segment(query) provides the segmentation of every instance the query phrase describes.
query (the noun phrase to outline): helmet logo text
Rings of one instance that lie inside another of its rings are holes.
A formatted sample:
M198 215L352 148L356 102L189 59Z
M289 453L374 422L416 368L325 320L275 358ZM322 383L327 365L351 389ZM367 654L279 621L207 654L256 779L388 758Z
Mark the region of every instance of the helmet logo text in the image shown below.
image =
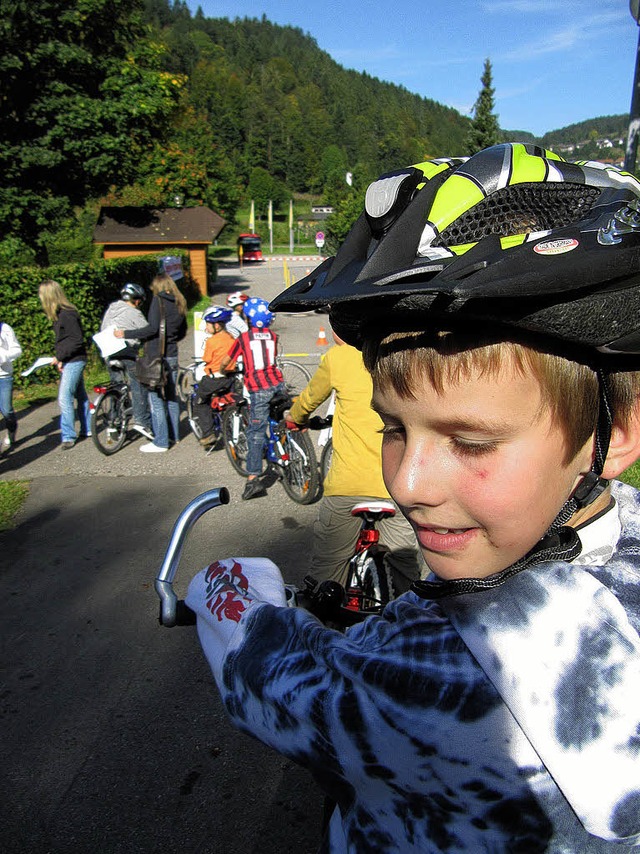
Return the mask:
M574 238L561 238L542 242L535 245L533 249L536 253L544 255L557 255L566 253L571 251L579 246L579 241Z

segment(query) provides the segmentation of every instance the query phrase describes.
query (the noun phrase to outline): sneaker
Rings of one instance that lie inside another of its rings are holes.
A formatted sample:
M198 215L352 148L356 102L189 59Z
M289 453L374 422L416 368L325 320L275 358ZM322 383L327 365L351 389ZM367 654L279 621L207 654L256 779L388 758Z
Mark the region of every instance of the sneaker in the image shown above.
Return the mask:
M168 451L168 448L161 447L156 445L152 442L148 442L141 446L139 450L146 453L163 453Z
M63 441L61 444L61 449L64 450L69 450L73 448L75 444L75 440L70 440L68 441Z
M258 497L267 496L267 491L263 484L258 477L252 480L248 480L243 491L242 496L242 500L249 500Z
M153 442L154 436L152 431L148 428L138 424L133 424L131 429Z
M7 435L4 440L4 446L8 448L12 447L15 443L16 436L17 430L17 424L12 430L8 428Z

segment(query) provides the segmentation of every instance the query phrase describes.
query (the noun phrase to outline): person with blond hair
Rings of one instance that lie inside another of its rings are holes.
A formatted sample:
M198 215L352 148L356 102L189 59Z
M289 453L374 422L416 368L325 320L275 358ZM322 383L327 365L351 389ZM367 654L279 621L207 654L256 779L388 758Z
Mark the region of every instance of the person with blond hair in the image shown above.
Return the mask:
M87 359L87 352L81 322L77 309L68 299L59 283L53 280L45 280L39 287L39 298L46 316L52 323L55 336L55 358L53 362L61 374L58 396L58 402L61 414L60 419L62 450L72 449L78 438L84 438L90 435L90 414L89 401L84 385L83 374ZM80 433L76 432L75 426L76 414L80 425Z
M169 275L162 273L153 279L151 286L153 297L149 310L147 326L129 329L116 329L114 333L117 338L134 338L144 341L146 353L152 358L163 355L169 369L165 387L161 390L147 389L151 413L154 441L143 444L140 448L141 452L150 453L166 452L171 444L179 442L179 403L176 392L176 383L178 364L178 342L185 337L187 329L186 313L187 307L185 298ZM160 331L162 317L165 324L165 336L163 352L161 352L161 336Z

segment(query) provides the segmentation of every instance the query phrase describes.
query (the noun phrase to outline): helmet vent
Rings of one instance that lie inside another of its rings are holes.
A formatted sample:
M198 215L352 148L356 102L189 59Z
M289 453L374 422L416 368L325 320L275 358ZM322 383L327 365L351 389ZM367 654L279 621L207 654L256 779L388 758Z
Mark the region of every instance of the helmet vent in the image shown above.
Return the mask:
M496 191L447 226L433 242L433 246L449 246L477 242L488 236L508 237L514 235L560 228L583 219L595 204L601 193L601 188L577 184L564 184L549 182L512 185Z

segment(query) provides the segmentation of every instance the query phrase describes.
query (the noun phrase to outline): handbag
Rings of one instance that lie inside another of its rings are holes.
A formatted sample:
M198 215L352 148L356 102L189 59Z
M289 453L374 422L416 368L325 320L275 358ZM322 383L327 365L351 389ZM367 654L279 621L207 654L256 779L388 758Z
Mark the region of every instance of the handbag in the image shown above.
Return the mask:
M158 298L160 313L159 336L159 354L155 356L150 356L146 342L143 354L137 358L135 365L135 373L139 382L150 390L162 392L167 382L168 370L164 356L166 343L166 326L165 309L162 299Z

